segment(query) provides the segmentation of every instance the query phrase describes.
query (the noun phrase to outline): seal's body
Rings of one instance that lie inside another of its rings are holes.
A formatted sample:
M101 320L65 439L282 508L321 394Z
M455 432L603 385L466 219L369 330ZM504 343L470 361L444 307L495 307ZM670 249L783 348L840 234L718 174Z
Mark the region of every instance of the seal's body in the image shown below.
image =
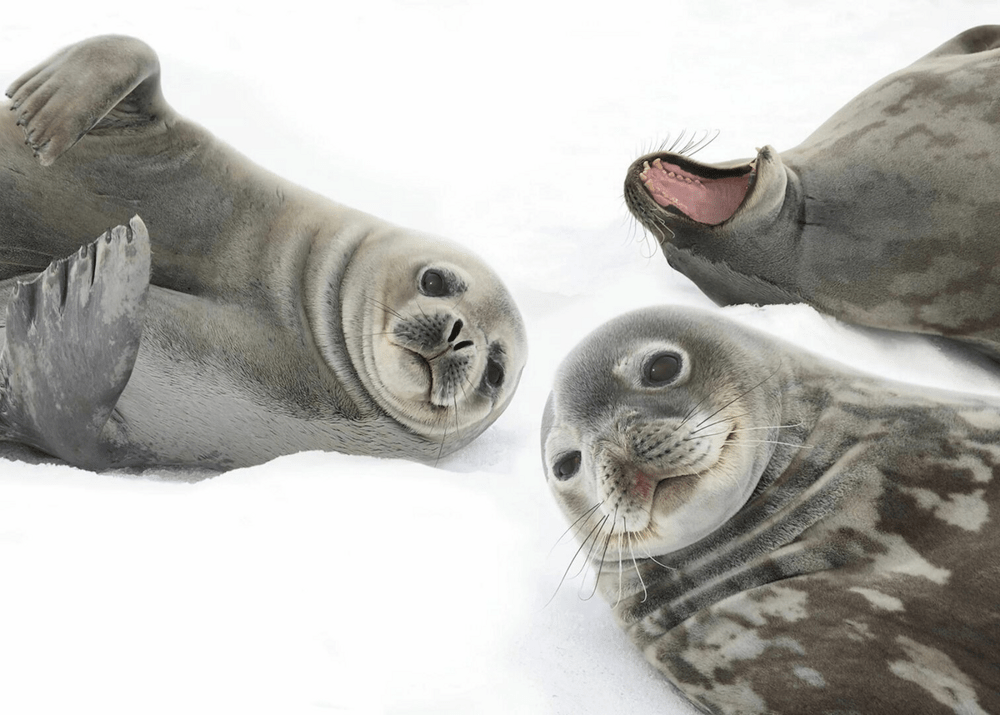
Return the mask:
M996 109L1000 98L1000 26L986 26L964 32L910 66L878 82L850 102L796 148L780 153L767 146L753 159L708 166L671 152L642 156L628 170L624 192L630 210L658 240L668 261L719 304L804 302L848 322L892 330L943 335L972 344L997 359L1000 355L1000 114Z
M542 426L543 457L552 491L579 537L618 620L647 657L691 700L711 713L984 713L1000 711L1000 600L1000 405L976 397L885 382L848 370L711 314L662 308L633 312L610 322L585 339L560 367Z
M32 422L30 431L52 431L22 411L43 399L18 378L34 370L49 378L72 358L56 354L29 369L14 358L8 328L7 376L22 407L8 414L7 437L88 467L172 464L226 468L247 465L306 448L432 460L469 442L496 418L510 400L525 360L525 335L517 309L498 277L461 247L391 225L313 194L261 169L198 126L178 116L161 97L157 56L144 43L130 38L102 36L68 47L18 79L8 91L11 111L0 127L0 275L9 287L39 271L63 273L53 262L119 223L115 240L108 233L102 255L114 256L133 244L133 234L152 243L148 267L123 259L115 267L128 281L150 281L149 293L134 291L141 340L135 352L135 371L127 385L107 375L112 416L97 452L79 459L54 449L50 439L24 439L17 420ZM125 358L103 346L132 341L104 327L99 315L88 319L94 332L70 351L101 381L105 363ZM68 259L63 284L48 287L44 278L28 293L49 293L60 304L81 261L90 260L91 280L107 287L118 279L82 254ZM15 298L8 308L34 324L34 304L17 306ZM48 339L58 345L64 327L47 325ZM27 347L45 350L26 332Z

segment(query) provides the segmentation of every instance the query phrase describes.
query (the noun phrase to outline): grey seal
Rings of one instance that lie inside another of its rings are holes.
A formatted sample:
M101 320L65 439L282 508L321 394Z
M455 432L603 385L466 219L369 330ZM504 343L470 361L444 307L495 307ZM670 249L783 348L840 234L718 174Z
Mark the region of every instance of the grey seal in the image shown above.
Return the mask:
M797 147L780 153L767 145L752 159L709 165L678 153L658 152L641 157L630 166L625 179L625 198L630 211L659 242L667 261L719 304L804 302L847 322L884 329L941 335L975 346L995 359L1000 358L1000 249L996 229L1000 214L1000 116L995 109L1000 98L1000 26L982 26L965 31L911 65L877 82L842 108Z
M0 125L0 305L7 313L0 388L0 436L88 469L174 465L224 469L260 463L284 453L318 449L431 461L468 443L501 414L513 395L527 356L524 326L512 296L494 272L461 246L391 225L302 189L258 167L203 129L177 115L162 97L158 59L150 47L134 38L107 36L87 40L62 50L15 81L6 92L12 99Z
M581 543L577 554L593 563L600 592L612 604L615 618L645 655L693 703L710 713L1000 713L1000 601L1000 520L1000 404L973 396L884 381L849 369L711 313L667 307L639 310L612 320L584 339L560 366L542 421L542 453L549 487Z

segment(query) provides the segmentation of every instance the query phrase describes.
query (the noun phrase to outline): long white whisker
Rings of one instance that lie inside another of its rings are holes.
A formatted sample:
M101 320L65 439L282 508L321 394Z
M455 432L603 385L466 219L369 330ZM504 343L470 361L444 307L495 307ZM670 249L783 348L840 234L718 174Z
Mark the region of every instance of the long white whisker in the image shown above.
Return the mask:
M612 535L613 536L615 528L615 522L617 511L617 506L616 508L615 515L612 520L612 525L604 543L604 547L598 565L598 571L595 578L594 587L589 596L582 599L584 600L590 600L596 593L599 584L599 580L603 569L604 561Z
M647 558L663 568L674 571L678 568L670 566L658 561L657 559L650 554L648 548L644 549Z
M618 592L617 598L612 608L614 608L621 601L623 593L623 563L621 558L622 550L622 533L619 531L618 538L619 569ZM624 516L623 518L623 524L624 522Z
M735 402L759 387L776 374L779 368L776 368L772 373L762 380L736 397L731 400L707 417L702 420L702 422L697 425L696 428L700 426Z
M593 514L603 503L603 501L597 503L578 518L566 529L549 551L550 556L554 550L571 531L582 521L588 520Z
M386 304L381 302L374 298L369 297L370 301L392 315L402 320L406 320L407 318Z
M594 534L603 524L607 518L607 514L605 517L596 524L581 543L564 572L555 590L552 595L546 603L545 606L549 605L555 597L568 575L570 570L586 544ZM584 565L587 563L585 559Z
M643 590L643 597L641 601L643 604L647 601L648 593L642 575L636 560L630 532L626 531L629 549L634 568Z
M771 440L734 440L729 442L729 444L752 444L756 443L763 444L770 444L791 446L803 449L812 449L812 446L795 443L786 442Z

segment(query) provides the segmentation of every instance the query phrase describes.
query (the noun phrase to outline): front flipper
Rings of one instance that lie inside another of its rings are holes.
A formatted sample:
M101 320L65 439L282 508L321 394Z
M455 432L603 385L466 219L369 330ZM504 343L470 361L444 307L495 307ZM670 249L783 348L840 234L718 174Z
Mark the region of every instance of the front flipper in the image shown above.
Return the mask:
M116 404L131 375L140 343L150 271L149 239L142 220L135 216L127 226L117 226L67 259L57 260L30 282L19 282L6 311L6 344L0 356L0 436L33 446L74 465L96 470L109 465L108 443L102 434Z
M147 124L167 110L160 88L159 62L155 52L141 40L120 36L103 36L89 39L63 49L16 80L5 92L12 100L10 109L16 113L18 125L22 126L27 141L42 165L49 165L95 127L124 127Z

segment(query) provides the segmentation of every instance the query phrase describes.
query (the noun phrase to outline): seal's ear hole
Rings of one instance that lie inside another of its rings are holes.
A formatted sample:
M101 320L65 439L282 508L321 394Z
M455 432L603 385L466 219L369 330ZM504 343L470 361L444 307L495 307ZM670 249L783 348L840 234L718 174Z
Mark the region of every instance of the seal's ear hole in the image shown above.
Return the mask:
M567 480L576 474L579 470L581 463L581 454L578 450L562 456L553 466L553 473L555 477L561 481Z
M646 383L653 386L659 386L669 384L681 373L682 361L679 354L672 352L663 352L655 355L647 362L643 370L643 378Z
M434 269L429 269L424 271L420 278L419 285L420 292L427 296L434 297L444 296L447 291L447 283L445 277L442 272Z

